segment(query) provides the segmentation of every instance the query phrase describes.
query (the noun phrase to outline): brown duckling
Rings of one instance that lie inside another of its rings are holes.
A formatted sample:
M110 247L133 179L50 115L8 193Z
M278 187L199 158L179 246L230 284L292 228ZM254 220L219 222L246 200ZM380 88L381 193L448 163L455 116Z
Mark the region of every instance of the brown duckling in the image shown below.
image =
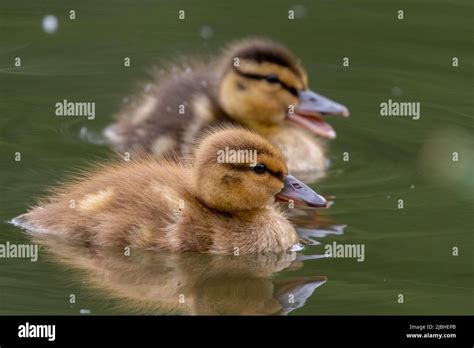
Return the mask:
M191 63L185 68L174 67L164 76L156 74L153 82L147 85L131 104L118 114L118 121L106 129L104 134L117 151L139 155L145 153L159 155L165 154L177 149L184 155L191 153L191 145L203 130L212 125L229 122L245 126L259 133L282 149L289 168L291 172L324 171L327 165L323 145L313 134L325 138L335 138L336 132L322 117L326 115L350 116L346 107L309 90L306 72L296 56L284 46L267 39L248 39L231 44L220 57L201 64Z
M102 167L58 189L51 197L28 212L12 220L14 224L34 232L60 235L71 240L86 241L92 245L105 246L126 246L175 251L191 251L221 254L242 254L285 251L293 248L299 241L297 233L281 211L274 206L275 198L313 207L326 207L326 200L303 183L289 175L281 151L256 133L237 128L216 129L202 138L197 147L194 160L184 163L169 160L149 158Z

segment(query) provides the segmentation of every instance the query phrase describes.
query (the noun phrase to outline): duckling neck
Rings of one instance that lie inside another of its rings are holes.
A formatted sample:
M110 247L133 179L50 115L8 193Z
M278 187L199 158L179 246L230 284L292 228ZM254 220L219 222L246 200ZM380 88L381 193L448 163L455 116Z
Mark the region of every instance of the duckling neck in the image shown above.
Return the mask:
M205 228L206 234L205 238L211 240L206 251L210 253L221 254L247 254L271 252L283 252L288 250L300 240L293 227L282 213L270 206L251 210L239 210L230 212L214 209L208 206L204 203L200 201L201 210L208 218Z

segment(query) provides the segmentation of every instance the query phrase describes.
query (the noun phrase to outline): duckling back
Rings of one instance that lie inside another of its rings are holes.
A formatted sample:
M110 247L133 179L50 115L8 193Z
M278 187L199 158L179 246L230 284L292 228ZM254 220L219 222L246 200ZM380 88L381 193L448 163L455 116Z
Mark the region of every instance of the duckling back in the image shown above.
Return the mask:
M30 211L14 219L13 223L32 232L59 235L69 240L85 241L97 246L127 246L147 247L159 246L166 248L169 241L167 233L172 225L180 218L180 200L187 197L188 168L167 162L163 163L150 159L134 163L107 165L100 166L96 172L91 172L53 191L52 195Z
M157 72L153 74L153 81L145 86L129 105L117 115L118 121L104 130L105 136L116 150L120 152L130 152L135 158L149 153L158 156L170 154L176 150L183 155L188 155L191 151L193 141L208 127L215 123L229 120L218 104L216 94L216 80L212 72L204 64L196 64L193 68L183 68L175 66L167 73Z

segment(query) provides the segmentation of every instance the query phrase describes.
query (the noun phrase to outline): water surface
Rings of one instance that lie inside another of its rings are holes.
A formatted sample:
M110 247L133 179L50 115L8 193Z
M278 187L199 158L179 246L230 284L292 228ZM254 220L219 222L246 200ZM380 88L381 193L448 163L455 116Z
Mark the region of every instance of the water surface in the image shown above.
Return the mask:
M473 205L474 183L472 75L472 3L468 1L318 1L247 1L229 2L193 1L130 2L3 1L0 7L0 184L0 218L3 222L23 212L52 185L92 159L109 156L107 148L86 140L103 129L152 64L187 53L209 55L231 40L251 35L264 35L283 42L300 56L308 70L311 88L350 107L352 117L332 120L339 137L328 145L332 166L327 176L314 185L318 192L333 197L334 204L324 212L291 212L300 231L310 244L298 256L251 259L135 252L127 263L120 252L88 249L55 241L40 242L40 260L0 259L0 314L67 314L254 313L299 315L336 314L465 314L473 312ZM96 119L55 117L53 104L64 99L96 102ZM421 102L421 119L380 117L380 103L388 100ZM310 257L324 254L325 245L334 243L365 245L365 259ZM0 243L30 243L31 238L10 224L0 224ZM59 20L57 32L48 35L41 28L42 18L53 13ZM287 21L287 11L295 6L300 19ZM184 306L168 305L182 293L186 294ZM186 21L177 21L177 10L186 9ZM123 57L131 57L131 67L123 67ZM404 20L397 20L397 10L404 9ZM76 10L76 20L68 19L70 9ZM452 57L459 57L459 67L452 67ZM349 68L342 65L343 56L350 59ZM21 67L14 67L15 57L21 57ZM295 295L294 303L287 303L289 293ZM21 161L15 161L15 153L21 152ZM75 304L70 303L71 294L75 295ZM459 256L452 256L455 246ZM453 161L455 151L460 160Z

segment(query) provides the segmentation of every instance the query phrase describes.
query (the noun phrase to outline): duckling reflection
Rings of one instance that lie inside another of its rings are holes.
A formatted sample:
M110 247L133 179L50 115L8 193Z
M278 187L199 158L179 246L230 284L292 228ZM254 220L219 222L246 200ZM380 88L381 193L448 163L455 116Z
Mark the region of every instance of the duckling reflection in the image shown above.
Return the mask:
M125 309L141 313L170 314L217 315L262 315L287 314L296 309L302 307L317 287L325 283L326 277L322 276L297 278L280 280L271 278L278 272L296 270L302 266L302 262L296 260L296 253L266 254L247 256L231 256L188 253L178 254L174 253L138 250L133 249L128 257L123 249L95 248L82 244L75 244L53 236L35 236L33 241L47 248L53 259L83 272L85 283L101 290L113 298L121 299Z

